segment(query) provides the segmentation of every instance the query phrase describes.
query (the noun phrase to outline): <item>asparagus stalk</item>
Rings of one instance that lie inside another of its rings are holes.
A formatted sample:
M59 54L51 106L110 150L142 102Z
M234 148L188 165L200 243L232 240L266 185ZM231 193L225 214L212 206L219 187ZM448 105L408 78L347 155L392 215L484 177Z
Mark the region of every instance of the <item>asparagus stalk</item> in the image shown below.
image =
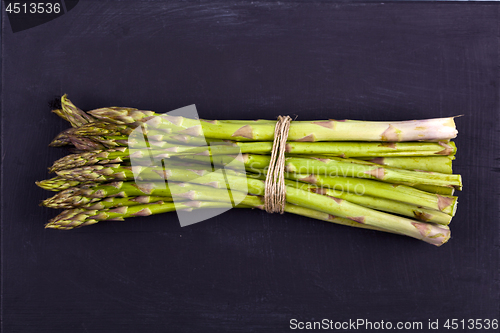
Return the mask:
M387 166L411 170L419 170L442 173L445 174L452 174L452 161L454 160L454 156L436 156L428 157L430 156L420 157L379 157L381 156L373 158L356 158L359 159L366 160L370 162Z
M101 210L124 206L132 206L151 203L166 202L172 202L172 197L150 196L139 196L137 197L128 197L122 198L114 197L106 198L98 202L81 206L79 211L83 213L83 209L90 210ZM317 211L294 205L286 204L285 207L285 211L303 216L343 225L361 228L365 228L375 230L388 232L388 231L378 228L365 225L348 219L337 217ZM259 209L264 210L264 204L263 197L257 196L246 196L238 206L243 208L246 206ZM57 223L51 223L52 227L55 227ZM68 212L66 212L64 216L68 216ZM201 209L205 207L197 207ZM231 207L228 204L227 207Z
M445 174L452 174L452 162L455 157L453 156L433 156L429 157L377 157L372 159L366 158L361 158L359 159L367 160L371 162L393 167L401 168L411 170L418 170L442 173ZM428 192L444 195L453 195L455 189L452 187L448 187L429 185L417 184L412 187Z
M417 156L454 155L456 152L456 145L451 141L449 142L393 142L389 143L371 142L316 142L312 143L304 142L288 142L286 148L286 152L291 154L306 155L310 155L332 157L381 157L404 156Z
M441 118L408 121L392 122L358 121L349 120L339 121L334 120L324 121L295 121L291 123L288 137L290 141L314 142L319 141L386 141L390 142L430 140L431 141L448 140L456 137L457 132L455 126L453 117ZM158 114L151 111L135 110L130 111L106 108L88 112L94 117L104 121L119 124L133 124L149 122L153 117L160 117L163 121L162 125L155 124L159 128L182 128L191 135L203 135L207 137L240 141L273 141L275 122L253 122L231 123L214 120L198 120L180 117Z
M156 148L174 148L185 145L191 145L197 147L207 145L207 141L214 142L221 141L221 140L178 134L160 134L148 136L149 140L145 141L134 138L135 133L129 136L82 136L76 135L74 129L70 129L59 134L48 146L58 147L70 144L74 145L82 151L92 151L97 149L121 147L138 148L143 149L146 141L149 146ZM79 145L81 140L87 144L83 146Z
M132 206L151 203L160 202L173 202L173 198L168 196L137 196L135 197L108 197L96 202L94 202L79 206L79 208L83 209L92 210L102 210L107 209L124 206ZM180 201L177 198L176 202Z
M423 171L436 172L446 174L452 174L452 169L451 167L454 156L442 156L436 157L378 157L378 158L367 160L374 163L381 162L380 164L403 169L418 171ZM411 186L424 191L444 195L453 195L455 188L451 186L441 186L422 184L413 184ZM308 155L299 155L298 157L305 157ZM324 156L323 158L326 159L332 158ZM459 179L460 179L458 175L454 175ZM360 159L364 160L366 159L362 158Z
M403 156L426 156L453 155L457 152L454 142L412 142L390 143L364 142L289 142L286 148L288 153L301 155L305 154L320 157L380 157ZM117 147L144 148L144 144L141 132L141 140L137 140L135 131L131 136L124 135L116 136L80 135L95 130L97 134L101 128L89 129L94 123L90 123L81 127L83 132L78 132L79 128L73 128L60 133L49 146L60 146L72 143L72 139L76 140L83 136L84 139L109 148ZM143 132L149 132L148 141L151 147L158 148L176 148L179 144L184 145L206 146L207 140L213 145L218 144L217 139L205 138L182 134L167 134L147 129ZM238 147L242 153L253 153L266 154L271 152L272 142L232 142L234 147ZM85 147L81 150L93 150L99 148L91 147ZM224 145L229 146L228 141Z
M426 192L447 196L453 196L455 189L452 187L443 187L439 186L427 185L418 184L413 186L415 188Z
M117 220L121 221L128 217L142 216L163 213L180 209L188 210L212 208L232 208L231 204L222 202L210 202L190 201L180 204L165 203L160 201L154 203L138 205L131 210L128 206L112 209L98 209L94 210L82 209L74 209L66 210L50 221L45 228L49 228L63 230L68 230L88 225L94 224L100 221L108 220ZM338 217L318 211L290 204L285 204L285 211L291 213L342 225L379 231L390 232L386 230L363 224L344 218ZM237 208L253 207L263 209L263 201L262 197L254 196L247 196Z

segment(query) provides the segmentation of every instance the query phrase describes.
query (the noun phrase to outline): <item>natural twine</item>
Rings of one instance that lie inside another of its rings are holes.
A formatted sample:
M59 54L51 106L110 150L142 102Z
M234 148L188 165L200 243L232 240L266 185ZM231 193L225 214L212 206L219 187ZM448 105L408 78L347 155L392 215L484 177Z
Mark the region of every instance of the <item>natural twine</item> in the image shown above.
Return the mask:
M265 181L264 209L269 213L279 212L283 215L286 201L286 191L284 174L285 162L285 152L287 139L291 121L291 117L287 116L279 116L275 127L274 138L270 161Z

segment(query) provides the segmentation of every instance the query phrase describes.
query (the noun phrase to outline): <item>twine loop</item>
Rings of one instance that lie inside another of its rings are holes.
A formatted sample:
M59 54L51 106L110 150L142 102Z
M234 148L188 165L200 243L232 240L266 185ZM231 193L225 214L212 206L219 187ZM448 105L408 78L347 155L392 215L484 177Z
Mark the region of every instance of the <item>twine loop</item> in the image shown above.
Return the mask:
M284 174L285 170L285 152L287 139L291 121L291 117L287 116L279 116L275 127L274 138L270 161L265 181L264 209L269 213L279 212L283 215L286 201L286 191Z

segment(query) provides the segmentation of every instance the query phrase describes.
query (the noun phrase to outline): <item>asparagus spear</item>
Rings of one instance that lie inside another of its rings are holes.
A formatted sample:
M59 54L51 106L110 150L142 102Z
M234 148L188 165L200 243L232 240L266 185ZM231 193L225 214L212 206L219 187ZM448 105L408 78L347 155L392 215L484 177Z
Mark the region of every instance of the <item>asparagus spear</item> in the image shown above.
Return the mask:
M195 208L213 208L226 207L231 204L220 202L208 202L192 201L184 203L173 203L160 201L156 203L131 206L125 206L109 209L98 210L76 209L65 210L55 218L49 221L45 227L54 229L67 230L93 224L103 220L123 221L126 217L142 216L146 216L154 214L164 213L182 209L187 210Z
M436 141L453 139L457 134L453 117L448 118L440 118L408 121L392 122L358 121L348 120L338 121L334 120L324 121L295 121L291 123L288 137L290 141L314 142L319 141L387 141L392 142L429 140ZM163 124L154 126L168 128L182 128L191 135L202 135L213 138L243 141L273 141L275 122L263 122L231 123L214 120L198 120L159 114L150 111L136 110L131 111L106 109L96 110L88 112L94 117L109 122L120 124L135 124L149 121L154 117L161 117Z
M54 172L60 170L68 169L100 163L104 164L113 163L120 163L129 158L129 152L127 148L123 147L118 147L118 148L106 150L96 150L77 154L73 154L67 155L55 161L51 167L49 168L49 172Z
M417 156L454 155L456 152L456 145L451 141L449 142L393 142L389 143L371 142L316 142L312 143L304 142L288 142L286 148L286 152L292 154L299 154L320 156L322 155L330 157L332 156L343 157L380 157L403 156Z
M125 197L111 197L105 198L99 201L79 206L80 209L95 210L100 210L118 207L125 206L132 206L151 203L160 202L173 202L173 198L168 196L151 196L145 195L147 196ZM180 202L177 198L175 202Z
M91 210L83 209L74 209L66 210L46 224L46 228L50 228L64 230L68 230L97 223L98 221L111 220L122 220L126 217L142 216L149 213L156 214L182 209L188 210L210 208L232 208L231 204L220 202L208 202L192 201L175 205L158 201L158 202L136 206L135 209L124 208L112 209ZM390 232L386 230L363 224L344 218L338 217L318 211L290 204L285 204L285 211L291 213L342 225L381 231ZM262 197L254 196L247 196L237 208L253 207L263 209L263 201Z
M103 144L95 140L86 137L70 136L69 135L70 142L74 145L76 149L84 151L88 151L104 149L106 146Z
M414 170L419 170L435 172L446 174L452 174L452 162L455 157L453 156L436 156L428 157L430 156L420 157L383 157L379 156L374 158L356 158L359 159L366 160L374 163L383 165L405 169Z
M445 187L429 185L418 184L418 185L411 186L415 188L426 192L447 196L453 196L455 188L451 187Z
M88 186L84 185L71 187L56 193L56 194L40 203L41 206L58 209L65 209L77 207L99 201L103 198L114 195L113 194L112 188L120 182L115 182L104 185ZM92 188L96 189L95 195L92 195ZM97 189L104 187L104 189L100 191ZM111 189L108 195L107 189Z

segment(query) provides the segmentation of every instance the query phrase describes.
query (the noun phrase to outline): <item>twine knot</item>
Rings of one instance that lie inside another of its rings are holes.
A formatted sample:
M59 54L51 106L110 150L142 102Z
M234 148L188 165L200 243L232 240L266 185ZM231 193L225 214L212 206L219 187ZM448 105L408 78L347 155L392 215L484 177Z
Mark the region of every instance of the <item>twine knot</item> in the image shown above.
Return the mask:
M291 117L287 116L279 116L275 127L274 138L270 161L265 181L264 209L269 213L273 213L278 212L282 214L284 213L286 198L286 191L284 174L285 162L285 152L287 139L291 121Z

